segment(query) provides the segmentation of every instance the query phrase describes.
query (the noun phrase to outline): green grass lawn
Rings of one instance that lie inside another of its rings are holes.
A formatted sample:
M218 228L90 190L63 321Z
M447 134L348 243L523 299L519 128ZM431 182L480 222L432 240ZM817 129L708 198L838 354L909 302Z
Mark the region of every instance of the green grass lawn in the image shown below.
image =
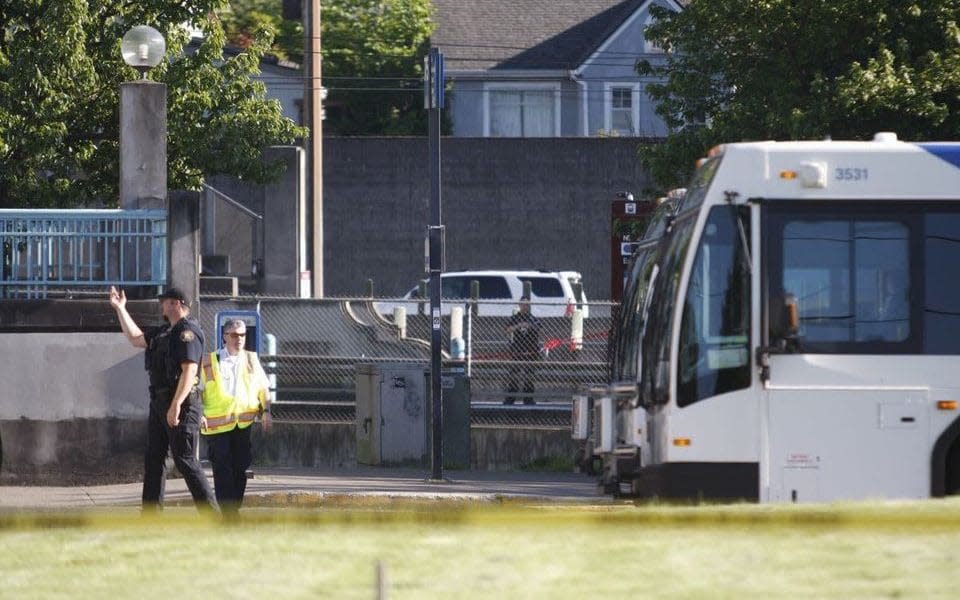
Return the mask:
M0 514L0 598L258 598L376 598L377 564L383 565L387 595L392 598L619 598L629 595L646 598L884 598L889 597L960 598L960 498L917 502L844 504L808 507L743 505L686 507L657 505L570 506L486 505L369 501L364 505L339 504L300 508L251 508L237 524L220 524L196 515L190 508L173 508L158 518L142 518L129 508L118 513Z

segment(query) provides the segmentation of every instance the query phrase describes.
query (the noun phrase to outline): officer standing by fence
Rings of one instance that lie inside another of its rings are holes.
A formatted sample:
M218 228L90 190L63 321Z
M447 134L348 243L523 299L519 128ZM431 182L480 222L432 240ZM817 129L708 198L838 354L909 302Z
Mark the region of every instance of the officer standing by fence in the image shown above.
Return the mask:
M511 336L510 353L511 364L510 365L506 391L507 395L503 403L508 406L514 404L516 396L522 390L523 404L536 404L533 395L535 391L534 384L535 371L534 367L535 361L540 360L540 338L541 324L539 320L531 314L530 303L530 296L524 295L520 300L518 311L511 317L506 328L507 333Z
M108 298L117 315L123 332L133 346L147 349L145 359L150 381L150 399L147 446L145 454L142 502L145 510L160 509L164 494L166 474L165 460L169 449L198 507L220 510L196 456L202 407L197 382L198 368L203 352L203 335L198 322L189 317L189 303L182 291L172 287L158 297L165 324L159 327L148 327L145 332L136 325L126 308L126 295L112 286Z

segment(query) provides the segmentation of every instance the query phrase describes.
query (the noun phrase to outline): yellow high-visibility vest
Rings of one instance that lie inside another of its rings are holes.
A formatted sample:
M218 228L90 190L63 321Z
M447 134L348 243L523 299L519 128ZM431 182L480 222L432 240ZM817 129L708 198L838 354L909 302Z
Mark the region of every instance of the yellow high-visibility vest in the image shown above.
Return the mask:
M245 391L235 397L231 396L223 389L217 352L210 353L209 359L202 362L201 377L205 383L202 397L204 414L208 426L200 431L207 436L232 430L234 427L245 428L250 426L261 412L261 397L265 395L263 389L258 386L253 376L255 354L242 350L244 354L237 389Z

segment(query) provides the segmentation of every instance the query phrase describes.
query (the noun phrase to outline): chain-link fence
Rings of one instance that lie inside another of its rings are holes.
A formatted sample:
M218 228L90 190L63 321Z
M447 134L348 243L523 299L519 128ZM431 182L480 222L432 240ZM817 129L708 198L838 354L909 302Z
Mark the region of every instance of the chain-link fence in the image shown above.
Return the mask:
M312 299L273 297L232 298L205 296L201 299L199 316L207 336L208 351L216 347L215 316L222 311L250 310L260 314L261 337L268 333L276 339L275 353L264 347L262 359L268 372L275 374L278 403L353 403L355 395L355 364L414 362L429 367L432 321L429 316L429 304L399 299L344 298ZM471 379L471 395L473 403L500 403L507 399L540 404L568 403L577 387L606 382L606 348L614 302L594 301L582 307L532 303L530 309L531 319L511 316L519 309L510 302L444 300L440 316L443 360L461 361ZM456 338L451 342L451 326Z

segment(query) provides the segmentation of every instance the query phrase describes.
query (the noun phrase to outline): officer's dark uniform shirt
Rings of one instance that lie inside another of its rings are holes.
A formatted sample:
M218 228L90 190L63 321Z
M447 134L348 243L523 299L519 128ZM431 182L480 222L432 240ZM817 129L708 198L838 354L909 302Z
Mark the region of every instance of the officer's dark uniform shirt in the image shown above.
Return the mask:
M511 344L511 351L515 356L530 359L535 358L539 355L540 345L540 333L541 325L539 320L528 312L517 312L509 319L508 326L517 326L513 331L513 336Z
M183 318L171 327L169 338L169 350L167 368L167 381L172 389L176 389L178 379L181 372L181 362L188 361L200 364L203 355L204 339L198 320L190 318Z
M161 388L167 387L166 381L167 371L168 339L171 326L165 322L162 326L144 327L144 337L147 347L145 353L145 367L149 376L149 387L151 399L153 399L156 391Z

